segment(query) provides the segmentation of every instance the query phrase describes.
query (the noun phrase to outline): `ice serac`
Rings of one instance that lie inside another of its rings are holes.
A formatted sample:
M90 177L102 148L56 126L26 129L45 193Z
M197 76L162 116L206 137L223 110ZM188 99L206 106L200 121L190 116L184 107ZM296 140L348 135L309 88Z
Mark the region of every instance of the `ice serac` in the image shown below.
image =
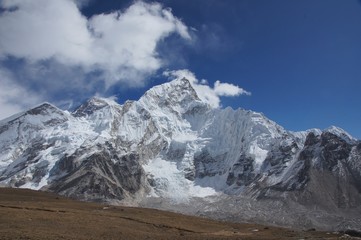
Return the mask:
M313 129L301 132L289 132L260 113L242 109L216 109L201 100L190 82L186 79L178 79L149 89L138 101L126 101L122 106L111 99L95 97L90 99L71 113L61 110L50 104L45 103L0 122L0 185L5 186L38 189L55 192L78 199L161 208L231 220L257 221L272 224L307 228L316 227L327 229L359 229L361 212L361 156L361 143L339 127L331 127L325 130Z

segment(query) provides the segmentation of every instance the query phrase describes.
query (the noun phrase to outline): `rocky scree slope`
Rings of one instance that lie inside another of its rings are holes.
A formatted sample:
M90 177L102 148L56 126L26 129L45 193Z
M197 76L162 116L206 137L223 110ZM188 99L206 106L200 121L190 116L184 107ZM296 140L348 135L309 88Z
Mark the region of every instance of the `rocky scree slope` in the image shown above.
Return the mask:
M45 103L1 121L0 126L0 185L5 186L38 189L55 192L76 199L153 207L234 220L260 221L281 225L324 228L329 229L360 228L361 176L361 143L340 128L334 127L324 130L313 129L302 132L290 132L268 119L263 114L243 109L215 109L199 98L191 83L185 79L179 79L151 88L137 101L127 101L122 106L110 99L92 98L71 113L59 109L49 103Z

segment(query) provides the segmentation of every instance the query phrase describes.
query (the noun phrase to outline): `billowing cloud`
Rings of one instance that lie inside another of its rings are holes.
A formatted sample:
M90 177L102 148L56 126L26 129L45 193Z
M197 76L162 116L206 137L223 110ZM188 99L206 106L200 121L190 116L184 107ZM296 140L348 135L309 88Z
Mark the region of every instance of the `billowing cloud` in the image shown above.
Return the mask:
M156 50L158 42L175 32L185 39L190 39L187 26L174 16L170 10L157 3L146 3L139 0L124 11L117 11L105 14L94 15L88 20L79 10L77 6L85 1L61 0L5 0L0 2L1 6L5 10L0 16L0 60L10 56L23 59L31 62L35 62L53 59L62 64L72 66L76 65L82 67L85 73L101 71L108 87L120 81L136 86L144 83L146 77L158 70L166 61L159 56Z
M95 1L93 0L73 0L77 5L80 9L81 8L88 5L91 1Z
M218 79L214 84L214 92L219 96L230 96L247 95L251 95L251 93L233 84L227 83L221 83Z
M0 68L0 87L1 85L0 92L0 119L2 119L19 112L24 109L39 103L44 100L34 93L28 91L15 83L12 76L10 72L5 69Z
M198 97L209 104L213 107L216 108L220 107L221 102L220 97L223 96L231 97L243 95L251 95L251 93L238 86L228 83L223 83L218 80L214 83L214 87L213 88L208 85L208 81L204 79L200 80L196 78L195 74L187 69L181 69L183 70L166 71L162 74L172 80L175 79L180 79L184 78L188 79L197 93Z
M66 0L59 1L55 0L6 0L1 2L5 11L0 16L0 53L1 57L10 56L27 59L32 62L54 58L63 63L70 64L84 64L88 65L93 62L90 50L92 42L92 36L87 26L87 19L81 15L74 1Z

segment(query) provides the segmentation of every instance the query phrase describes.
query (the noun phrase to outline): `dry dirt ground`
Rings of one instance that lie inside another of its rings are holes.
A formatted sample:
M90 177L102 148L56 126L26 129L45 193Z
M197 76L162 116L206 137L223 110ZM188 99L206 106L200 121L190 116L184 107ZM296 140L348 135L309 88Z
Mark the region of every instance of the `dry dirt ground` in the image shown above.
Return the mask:
M242 224L217 221L151 209L123 207L117 207L76 201L48 193L22 189L16 189L0 188L0 239L122 239L170 239L174 240L179 239L298 239L351 239L346 236L338 233L311 231L301 231L250 224Z

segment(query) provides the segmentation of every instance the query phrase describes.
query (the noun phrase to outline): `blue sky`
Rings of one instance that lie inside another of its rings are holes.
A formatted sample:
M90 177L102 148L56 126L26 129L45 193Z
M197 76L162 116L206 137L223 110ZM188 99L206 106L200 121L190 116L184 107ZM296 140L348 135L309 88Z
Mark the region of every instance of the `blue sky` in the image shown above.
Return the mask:
M136 2L132 1L70 0L59 1L49 0L0 1L0 119L44 101L51 102L63 108L73 108L92 95L117 96L120 103L128 99L137 99L150 87L170 80L162 72L187 69L199 79L206 79L210 88L221 101L221 107L243 108L261 112L287 129L296 131L315 127L323 129L333 125L341 127L357 138L361 139L361 112L359 108L361 102L361 2L357 0L205 0L181 1L169 0ZM222 94L213 87L217 79L227 91ZM235 85L240 87L238 93L226 92ZM248 96L246 91L253 93Z

